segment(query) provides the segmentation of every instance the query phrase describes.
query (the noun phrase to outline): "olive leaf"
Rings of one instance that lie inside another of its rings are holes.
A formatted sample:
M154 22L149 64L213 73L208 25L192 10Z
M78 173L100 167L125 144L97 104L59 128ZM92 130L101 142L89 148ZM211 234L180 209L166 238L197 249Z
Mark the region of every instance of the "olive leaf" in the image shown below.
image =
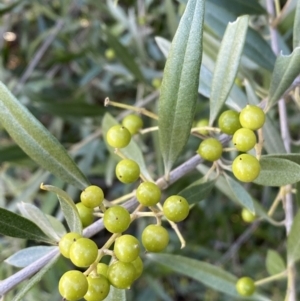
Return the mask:
M25 267L33 263L37 260L56 249L57 249L57 246L33 246L35 247L30 247L23 249L20 250L12 255L6 259L5 258L5 262L11 265L16 267L21 268Z
M56 193L57 196L59 200L61 208L71 232L75 232L81 234L82 232L82 224L79 215L78 211L73 201L69 195L64 191L57 187L49 185L45 185L42 183L40 187L41 189L49 191Z
M236 76L244 45L249 21L249 16L247 15L238 18L235 22L229 23L226 29L221 45L218 55L213 75L210 98L210 115L209 122L211 126L228 97Z
M164 75L161 87L158 109L159 137L161 152L164 162L165 170L165 174L168 174L172 166L185 146L190 135L190 131L193 121L198 93L199 78L202 55L202 37L204 9L204 0L190 0L187 5L171 45L164 71Z
M0 82L0 122L9 134L25 153L44 168L65 181L81 189L82 189L89 185L88 181L64 148L54 136L29 112L27 108L22 105L11 93L4 84Z
M177 255L165 254L151 254L151 253L146 256L151 260L162 265L175 272L191 278L203 284L216 290L231 296L238 298L240 297L236 290L236 286L237 278L233 275L218 267L212 264L202 261L182 256ZM248 300L270 301L270 299L258 293L254 293Z
M292 161L286 159L275 157L262 156L260 160L261 171L258 177L253 182L260 185L269 186L282 186L295 183L300 181L300 166Z
M177 194L187 199L188 203L191 205L199 202L203 200L208 196L215 185L215 180L207 180L206 178L202 177L201 178L197 180L179 192Z
M295 48L300 46L300 30L299 32L300 24L300 3L298 0L297 2L296 11L295 15L293 31L293 46L294 50Z
M277 251L273 250L268 250L266 260L266 267L269 274L272 275L278 274L282 272L286 269L286 265L283 259Z
M51 238L47 237L47 235L34 223L30 220L3 208L0 208L0 234L8 236L39 241L50 243L54 243L56 241Z
M296 47L291 55L285 55L281 54L277 57L273 73L272 74L271 82L269 92L269 97L268 101L267 108L268 109L274 105L283 95L293 82L295 78L299 75L300 71L300 47Z

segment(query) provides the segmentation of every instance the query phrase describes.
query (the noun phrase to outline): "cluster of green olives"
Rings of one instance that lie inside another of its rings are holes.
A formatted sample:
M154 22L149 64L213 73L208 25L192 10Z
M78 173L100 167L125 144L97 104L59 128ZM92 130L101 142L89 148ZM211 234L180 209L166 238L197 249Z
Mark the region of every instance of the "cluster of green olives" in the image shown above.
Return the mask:
M68 271L61 278L59 282L59 292L63 296L64 300L73 301L83 298L88 301L100 301L105 299L109 292L111 285L119 289L126 289L130 287L135 280L139 278L143 270L143 264L140 255L140 243L138 239L130 234L121 234L128 229L133 219L132 216L127 209L119 205L115 205L106 209L103 215L103 223L106 230L116 235L114 242L113 250L110 254L112 259L109 265L99 262L102 249L98 250L98 247L94 241L88 238L82 237L81 234L72 232L68 233L62 237L59 243L59 248L60 252L64 257L69 258L74 265L80 268L87 268L88 274L75 270ZM169 242L169 234L166 228L158 224L150 224L142 231L142 244L145 250L149 252L160 252L166 248ZM186 199L178 195L174 195L167 198L164 202L162 212L165 217L170 221L177 222L184 220L189 214L189 205ZM161 192L159 188L155 183L149 182L142 182L138 187L136 191L136 197L139 203L146 207L153 207L161 200ZM81 203L91 209L99 206L100 188L96 186L88 186L81 194Z
M262 109L257 106L249 105L242 109L240 113L232 110L227 110L220 115L218 122L219 129L224 133L232 136L232 141L237 151L244 152L235 158L232 164L232 170L235 177L242 182L252 182L257 178L260 172L260 164L257 158L250 154L246 153L252 149L257 143L255 131L259 129L264 125L265 119L265 114ZM218 139L210 137L201 142L197 151L202 158L209 161L215 161L221 158L223 150L223 146ZM204 127L208 125L208 120L204 119L197 123L197 127ZM209 131L205 130L199 130L199 133L203 135L207 135Z
M185 219L189 213L189 204L184 197L177 195L170 196L160 205L162 193L158 185L143 178L142 182L136 187L135 196L139 204L138 210L131 213L123 206L116 204L106 208L103 203L104 199L104 193L100 187L92 185L83 190L80 196L80 202L76 205L83 227L90 225L94 219L94 210L100 208L103 213L99 214L103 217L103 224L106 230L112 234L111 239L100 250L93 240L84 237L78 233L70 232L63 236L59 243L60 253L71 261L76 267L87 268L85 272L75 270L67 271L61 278L59 282L59 291L64 300L75 301L83 298L88 301L100 301L105 299L109 292L111 286L121 289L127 289L141 276L143 269L143 264L140 254L142 245L146 252L161 252L166 248L169 242L169 231L161 225L161 217L165 218L171 223L176 223ZM124 148L130 143L131 136L137 133L143 126L141 118L136 115L129 115L122 120L122 125L116 125L108 130L106 138L108 144L115 148ZM116 166L115 173L120 182L127 184L136 182L140 177L140 166L133 160L123 158ZM146 226L141 235L141 245L137 238L129 234L124 234L134 219L144 216L156 217L157 223ZM109 265L99 262L105 254L111 256L111 261ZM113 249L109 249L113 244Z
M110 285L107 274L98 271L98 266L97 269L88 275L86 275L80 271L76 270L70 270L63 274L59 282L59 291L64 300L75 301L83 298L88 301L100 301L106 298L110 289ZM96 261L98 254L98 248L95 242L90 239L82 237L79 233L70 232L64 235L59 242L59 249L61 254L65 257L70 259L75 266L82 268L88 267Z

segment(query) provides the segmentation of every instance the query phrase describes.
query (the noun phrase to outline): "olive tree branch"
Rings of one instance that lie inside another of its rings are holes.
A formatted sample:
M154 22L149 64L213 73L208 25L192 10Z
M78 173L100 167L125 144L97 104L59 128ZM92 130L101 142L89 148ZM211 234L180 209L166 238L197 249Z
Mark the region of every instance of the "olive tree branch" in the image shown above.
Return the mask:
M2 281L0 281L0 298L5 294L23 281L30 277L39 271L42 267L46 265L53 256L58 256L59 252L58 247L35 262L29 265L13 275ZM196 168L197 165L204 161L199 155L196 155L191 158L170 172L170 177L167 183L164 177L159 178L156 182L161 189L165 189L178 180ZM83 234L86 237L91 237L104 229L103 219L101 218L88 227L84 229ZM137 207L138 203L135 197L122 204L126 209L131 212ZM231 136L225 135L221 135L220 142L224 145L230 141Z

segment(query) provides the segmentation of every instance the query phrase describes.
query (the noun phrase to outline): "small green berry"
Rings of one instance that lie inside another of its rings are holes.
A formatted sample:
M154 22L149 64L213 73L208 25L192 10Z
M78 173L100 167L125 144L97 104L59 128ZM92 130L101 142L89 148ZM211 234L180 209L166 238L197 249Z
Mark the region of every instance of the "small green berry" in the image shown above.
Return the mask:
M137 18L138 24L142 26L145 25L147 20L145 15L141 15L143 16L140 16Z
M153 78L151 85L152 83L152 85L155 89L159 89L161 85L162 81L160 78Z
M140 174L140 170L139 166L135 161L128 159L123 159L117 164L115 172L117 177L122 183L129 184L134 182L139 178Z
M117 288L121 289L125 289L129 288L135 279L136 273L135 267L134 267L132 263L129 263L118 261L111 264L108 269L108 279L111 284L112 285Z
M221 155L222 155L223 147L222 145L217 139L213 138L210 138L203 140L200 144L198 149L197 152L202 158L208 161L215 161L219 159L220 159Z
M98 253L98 248L95 242L88 238L81 238L77 240L71 245L70 252L70 259L75 266L80 267L87 267L94 263L97 257Z
M77 203L76 205L79 215L80 219L83 227L86 227L92 224L94 220L93 209L87 207L81 202Z
M248 209L244 208L243 207L241 214L243 221L245 221L247 223L252 223L255 219L256 221L256 215L249 211Z
M119 260L123 262L131 262L135 260L139 255L140 251L139 241L134 236L126 234L119 237L115 240L114 249L114 253L118 260Z
M97 273L98 275L102 275L106 277L107 278L108 265L104 263L98 263L97 266Z
M157 204L160 200L161 196L161 191L159 187L154 183L150 182L144 182L140 184L136 191L136 197L139 202L140 203L145 206L153 206Z
M88 301L101 301L105 299L109 293L110 289L110 284L107 278L102 275L98 275L100 276L94 277L91 276L87 277L88 284L88 288L87 292L84 296L84 299Z
M65 300L72 301L76 301L81 299L86 293L88 289L88 282L86 276L81 272L76 270L72 270L67 272L60 278L59 283L59 291L61 295Z
M235 81L235 85L236 85L240 88L244 87L243 86L243 82L242 79L241 79L237 77L237 79L236 77L234 83Z
M142 235L142 243L146 250L150 252L160 252L164 250L167 246L169 242L169 235L167 230L163 227L159 225L149 225L143 230Z
M188 216L189 212L189 205L186 199L178 195L174 195L169 197L165 200L165 201L163 205L163 212L166 218L171 221L175 222L179 222L182 221Z
M260 172L260 164L258 160L253 156L248 154L242 154L240 155L234 159L232 166L232 170L235 177L239 180L243 182L251 182L255 180L258 176Z
M236 284L236 289L237 291L241 296L248 297L254 294L256 288L255 285L254 280L249 277L243 277L239 279Z
M253 148L255 145L257 141L255 133L252 130L244 128L240 128L242 129L238 129L234 134L232 138L232 141L237 150L244 152L246 152Z
M205 127L209 125L209 120L207 119L202 119L197 122L195 127ZM204 129L200 129L202 130L197 130L198 134L199 132L200 134L205 136L209 134L209 131Z
M122 125L128 129L131 135L134 135L138 133L139 131L143 126L143 121L140 116L132 114L125 117L122 122Z
M116 55L114 50L112 48L108 48L105 52L104 54L107 60L111 61L111 60L115 59Z
M228 111L224 111L220 116L218 120L218 125L221 131L226 134L231 135L233 135L236 131L242 127L239 120L239 113L235 111L231 110L226 110Z
M97 207L102 203L104 199L104 195L102 189L99 187L94 185L90 185L92 186L89 186L81 193L80 198L83 205L89 208L93 208Z
M129 213L124 207L120 206L114 206L107 209L104 214L103 221L105 227L109 232L114 233L121 233L128 229L129 226L131 222L130 214Z
M138 256L135 260L131 262L135 268L136 271L135 276L135 280L139 278L141 275L143 271L143 264L142 259Z
M242 127L247 128L251 130L257 130L261 128L264 124L265 120L265 114L263 110L259 107L254 105L247 105L240 113L239 119L242 126Z
M107 142L111 147L118 148L123 148L127 146L130 142L131 138L131 135L128 129L125 127L121 125L115 125L109 129L106 136Z
M74 242L83 237L79 234L74 232L71 232L66 234L60 239L59 244L59 248L60 252L64 257L69 258L70 256L70 250L71 246Z

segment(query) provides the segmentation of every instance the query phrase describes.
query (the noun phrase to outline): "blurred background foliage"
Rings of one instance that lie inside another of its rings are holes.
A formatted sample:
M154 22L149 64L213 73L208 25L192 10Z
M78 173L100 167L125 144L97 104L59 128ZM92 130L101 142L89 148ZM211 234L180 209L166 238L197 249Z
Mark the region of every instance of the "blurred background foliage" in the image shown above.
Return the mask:
M1 57L0 80L6 84L16 96L50 131L68 149L80 168L93 183L102 187L108 200L112 200L132 190L134 186L125 186L117 181L114 174L115 158L107 151L101 135L101 122L105 112L109 112L119 120L130 112L102 105L106 96L117 102L146 107L155 112L159 86L165 62L165 58L154 38L160 37L171 41L187 1L123 0L118 1L72 0L3 0L0 5L0 39ZM276 250L285 258L285 230L265 223L247 225L241 220L239 207L215 188L206 199L196 204L187 220L179 225L187 242L186 248L180 251L177 236L170 230L171 242L166 252L183 255L213 263L238 276L247 275L256 279L266 277L265 259L268 249ZM221 39L228 22L243 14L251 14L250 27L237 81L228 101L229 106L238 108L247 102L245 88L240 84L245 78L249 81L253 90L262 98L266 95L275 58L269 45L268 20L263 1L207 0L205 21L203 65L201 72L205 72L199 87L200 92L195 121L208 116L208 87L206 80L213 70ZM63 219L55 195L40 191L39 186L41 182L64 188L77 203L79 191L39 168L10 138L2 128L0 134L0 206L16 212L19 201L32 203L40 207L43 212ZM214 291L190 279L172 273L164 268L145 260L144 274L128 292L128 300L170 301L175 300L232 300L232 298ZM61 300L57 288L58 279L71 265L66 260L60 259L39 284L34 287L23 300ZM154 179L164 174L156 132L135 137L144 154L147 166ZM280 32L279 39L282 51L286 54L291 53L293 23L296 1L277 1L282 12L276 21ZM0 236L0 262L18 250L35 243ZM270 205L278 190L253 185L250 192L266 207ZM171 186L165 193L177 193L202 175L196 170ZM273 300L283 300L285 293L285 281L267 286L262 289ZM293 138L298 139L299 118L294 111L299 109L299 102L292 102L290 106L290 120ZM178 163L182 162L194 155L199 143L199 138L191 137ZM140 219L133 224L130 230L139 236L149 220ZM17 270L5 263L0 264L0 279L4 279ZM106 241L108 234L103 231L94 238L99 246ZM154 121L144 117L145 128L156 125ZM277 128L277 113L273 110L270 114ZM19 288L6 295L5 300L11 300ZM284 215L279 212L277 218L282 219Z

